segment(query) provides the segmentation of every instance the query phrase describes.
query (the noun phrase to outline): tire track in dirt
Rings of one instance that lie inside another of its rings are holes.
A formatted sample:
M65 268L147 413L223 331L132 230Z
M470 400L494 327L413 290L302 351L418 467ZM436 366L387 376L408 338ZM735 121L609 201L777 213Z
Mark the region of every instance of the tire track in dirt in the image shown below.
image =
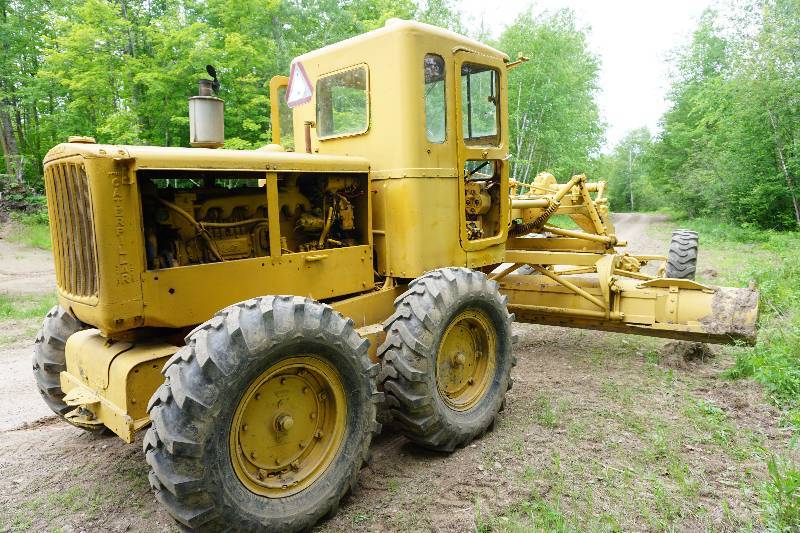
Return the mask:
M53 292L55 285L55 277L52 254L48 251L23 247L15 244L0 236L0 294L45 294Z
M33 378L31 366L32 346L41 318L30 320L15 320L3 321L0 332L0 353L0 407L0 431L35 422L38 419L52 414L40 397ZM14 297L39 296L55 292L55 277L52 254L48 251L24 247L9 241L6 237L10 231L14 231L15 226L10 225L0 230L0 295L8 295Z

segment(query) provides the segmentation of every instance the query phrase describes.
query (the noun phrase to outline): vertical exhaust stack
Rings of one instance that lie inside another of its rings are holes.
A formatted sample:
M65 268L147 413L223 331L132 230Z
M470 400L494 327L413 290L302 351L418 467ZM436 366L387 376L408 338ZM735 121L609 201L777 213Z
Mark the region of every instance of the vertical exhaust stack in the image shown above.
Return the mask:
M189 100L190 141L191 147L206 148L218 148L224 145L224 101L213 94L219 90L219 84L214 67L209 65L205 68L214 80L203 79L199 80L199 91L197 96L193 96Z

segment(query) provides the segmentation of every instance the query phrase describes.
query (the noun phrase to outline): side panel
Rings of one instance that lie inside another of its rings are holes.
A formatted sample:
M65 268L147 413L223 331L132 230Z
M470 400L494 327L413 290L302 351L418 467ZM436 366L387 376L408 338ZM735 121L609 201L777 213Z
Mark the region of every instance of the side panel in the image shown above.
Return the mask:
M458 241L457 194L458 179L452 178L427 178L405 177L372 181L374 213L373 228L379 274L403 278L415 278L427 271L446 265L466 265L466 256Z
M371 290L373 281L372 255L370 246L355 246L345 248L321 250L283 255L277 258L266 257L148 271L142 275L142 290L147 303L146 314L148 325L160 327L182 327L197 324L206 320L219 310L227 306L259 295L274 294L290 294L306 296L319 300Z

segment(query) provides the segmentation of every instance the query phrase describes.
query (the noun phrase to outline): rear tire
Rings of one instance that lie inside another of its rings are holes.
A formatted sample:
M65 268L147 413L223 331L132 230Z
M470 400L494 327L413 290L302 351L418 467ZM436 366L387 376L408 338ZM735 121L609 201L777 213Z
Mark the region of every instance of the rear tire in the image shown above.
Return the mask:
M352 322L326 305L306 298L285 296L255 298L227 308L189 334L186 344L164 365L165 380L147 406L153 424L143 440L146 459L152 469L149 478L157 498L177 521L191 529L293 531L309 529L321 518L336 511L341 498L355 485L360 467L367 457L370 442L381 426L376 422L376 405L382 398L373 381L380 367L370 362L367 351L369 343L355 332ZM301 439L288 445L266 444L278 438L296 438ZM335 411L316 410L308 406L335 405ZM315 463L317 449L325 459ZM334 426L322 424L334 419Z
M387 336L378 353L382 360L382 379L387 403L395 420L400 424L406 437L423 447L448 452L465 445L488 430L504 405L505 392L511 387L510 371L515 362L512 352L511 316L507 310L507 298L499 293L496 283L479 272L464 268L442 268L428 273L412 282L408 290L395 301L395 313L383 324Z
M34 376L40 393L44 401L52 411L68 422L73 423L64 416L75 408L64 403L63 399L65 395L61 387L60 378L60 373L66 370L65 346L68 338L72 335L89 327L79 321L70 311L55 305L45 316L42 327L35 340L32 362ZM80 426L73 424L89 431L101 431L105 426Z
M667 278L687 279L694 280L696 272L699 242L699 237L697 232L682 229L674 231L670 244L668 258L665 274Z

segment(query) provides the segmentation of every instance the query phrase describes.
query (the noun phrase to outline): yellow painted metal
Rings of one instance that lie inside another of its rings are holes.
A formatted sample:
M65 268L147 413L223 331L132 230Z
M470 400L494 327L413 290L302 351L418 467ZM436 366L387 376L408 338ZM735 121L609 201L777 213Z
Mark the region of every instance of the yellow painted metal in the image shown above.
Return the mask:
M538 265L532 265L533 269L551 279L592 303L596 306L603 310L607 309L607 304L576 285L570 281Z
M463 238L463 225L457 226L464 210L463 157L455 147L462 133L457 124L461 114L459 103L460 86L459 53L472 54L477 63L500 66L500 139L498 145L475 152L477 159L495 159L501 162L501 186L507 191L508 166L505 160L508 153L508 135L505 91L507 55L481 43L429 25L407 21L391 21L386 27L297 57L293 62L301 63L313 83L323 75L366 63L369 74L369 129L362 135L322 139L312 130L312 152L320 154L370 154L373 196L373 224L377 270L378 274L411 279L442 265L484 266L502 261L504 238L497 237L476 243ZM428 54L439 55L445 63L446 138L443 143L430 142L426 137L425 118L422 107L425 97L423 58ZM316 121L316 90L310 102L294 108L295 146L303 146L303 124ZM505 234L507 223L501 223L500 233ZM507 193L499 196L507 206ZM508 210L500 207L504 218Z
M616 244L616 238L603 235L599 235L591 233L569 230L553 226L543 225L542 229L551 233L568 237L583 239L606 244L608 245L612 245Z
M466 141L464 135L464 114L460 112L455 113L457 164L457 169L465 169L468 161L493 161L501 175L499 196L500 200L500 230L495 234L479 239L469 239L467 227L465 197L465 180L458 179L459 219L460 242L463 248L468 251L482 250L489 246L504 243L508 235L509 211L510 204L508 178L509 166L507 161L508 147L508 124L507 103L502 99L498 99L497 111L498 115L498 133L496 143L490 140ZM507 94L507 80L504 67L508 57L492 54L488 54L467 48L455 50L454 59L453 78L460 78L465 65L480 65L484 67L493 67L498 79L499 95ZM467 108L465 101L466 96L463 90L456 90L453 107L458 111Z
M330 364L311 355L300 355L282 361L267 369L252 382L239 401L232 420L229 442L231 461L237 476L244 486L253 493L270 498L283 498L302 491L314 483L333 462L342 443L346 427L347 409L346 395L340 376Z
M272 142L277 145L282 145L281 131L280 94L279 89L288 87L288 77L284 76L274 76L270 81L269 87L270 91L270 116L272 135Z
M484 312L476 309L468 309L458 314L451 322L443 334L436 356L436 385L441 398L452 410L463 411L471 409L483 398L490 387L494 376L497 336L489 318Z
M67 370L61 373L61 387L66 394L64 402L76 408L65 416L78 425L92 425L103 424L127 442L133 442L135 432L147 425L150 421L146 411L148 401L164 378L160 373L165 361L178 350L177 346L164 342L141 342L133 343L111 340L102 336L97 329L82 330L68 338L66 346L66 362Z
M598 309L596 305L569 289L543 276L508 275L501 282L501 291L509 297L509 310L515 313L518 320L542 324L630 333L651 336L716 343L755 342L758 299L756 290L743 288L707 287L687 281L664 278L643 283L637 280L614 279L612 288L608 314ZM602 298L602 289L597 278L575 278L573 283L598 299Z
M407 285L397 285L390 277L385 283L374 291L369 292L345 299L331 302L332 307L339 312L353 320L360 335L370 341L369 356L374 363L379 362L377 350L385 339L385 333L381 324L392 311L394 301L407 289Z
M143 301L147 303L146 314L148 325L176 328L203 322L223 307L258 295L275 294L295 294L323 300L338 296L372 290L373 285L372 256L369 245L342 248L288 254L284 254L277 258L256 258L172 268L158 271L147 271L140 276ZM224 288L224 292L215 290L217 282Z
M530 250L553 251L584 252L605 252L607 249L603 244L583 239L566 238L562 237L544 238L510 237L506 244L507 249L512 250Z
M75 251L77 237L84 239L85 232L75 230L75 219L54 219L51 228L57 272L59 276L58 293L60 305L73 311L78 318L110 335L140 327L185 327L204 321L220 308L256 295L290 292L323 299L371 290L373 283L371 236L368 228L363 228L366 245L329 250L327 259L314 263L304 260L315 253L280 254L280 229L276 224L278 216L272 217L270 234L272 255L265 257L156 270L147 270L140 198L136 177L139 171L155 169L177 169L186 170L221 169L242 171L267 181L266 193L271 213L278 213L276 178L310 173L366 176L370 165L362 158L337 156L310 156L285 152L143 147L79 144L61 144L52 149L45 160L46 171L55 174L62 189L67 175L83 168L85 193L91 199L92 241L86 245L95 251L95 273L85 275L93 279L96 290L87 295L77 295L68 289L82 283L77 274L91 259L82 259ZM365 195L364 224L369 226L371 195ZM58 201L53 182L49 187L48 202L54 204ZM72 217L75 209L61 209Z
M591 266L595 265L603 256L603 254L597 253L575 252L549 251L517 250L508 250L505 255L506 262L510 262L522 264L541 265L560 265Z

